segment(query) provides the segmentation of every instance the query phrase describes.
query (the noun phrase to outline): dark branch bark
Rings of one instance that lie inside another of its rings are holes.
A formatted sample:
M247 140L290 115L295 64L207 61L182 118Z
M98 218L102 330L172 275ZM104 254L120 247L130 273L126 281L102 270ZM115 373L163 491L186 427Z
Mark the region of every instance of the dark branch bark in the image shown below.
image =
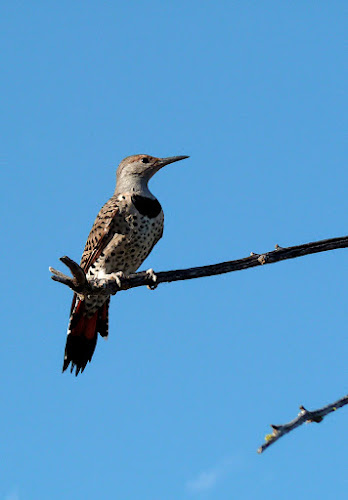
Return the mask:
M266 442L258 449L258 453L261 453L276 441L283 436L298 427L304 423L309 423L314 422L319 423L323 420L325 416L348 404L348 394L340 399L333 403L313 411L308 411L302 406L300 406L300 412L296 418L290 422L282 425L271 425L273 432L272 434L268 434L265 438Z
M84 272L79 265L68 257L62 257L60 260L69 267L74 277L69 277L58 271L50 267L50 271L53 273L52 279L68 286L76 292L82 295L113 295L119 291L146 285L152 288L161 283L192 279L227 273L250 268L282 261L316 253L342 248L348 248L348 236L329 239L313 242L291 247L283 248L276 245L276 250L262 254L252 254L249 256L241 259L210 265L191 268L160 272L156 274L156 283L150 273L145 272L141 272L125 276L108 275L104 280L87 280Z
M192 279L211 276L250 268L321 252L348 247L348 236L344 236L286 248L282 248L276 245L276 250L262 254L252 254L246 258L205 266L161 272L155 274L148 272L140 272L127 276L119 275L118 273L109 275L103 280L87 280L85 272L79 265L68 257L64 257L60 259L70 270L73 275L73 279L50 267L52 274L52 279L68 286L75 292L82 296L91 295L112 295L119 291L146 285L152 289L161 283ZM306 422L321 422L325 416L348 403L348 395L335 402L312 412L301 406L299 416L287 424L276 426L272 424L273 433L266 436L266 442L257 451L261 453L281 437Z

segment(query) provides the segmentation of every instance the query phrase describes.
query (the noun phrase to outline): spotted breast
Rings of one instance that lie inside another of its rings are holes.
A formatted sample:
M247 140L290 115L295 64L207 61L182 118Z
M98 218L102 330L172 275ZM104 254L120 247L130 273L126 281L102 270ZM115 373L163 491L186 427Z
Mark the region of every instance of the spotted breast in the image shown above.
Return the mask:
M161 206L157 199L148 198L128 193L125 193L108 202L116 211L112 221L112 227L109 236L110 240L94 263L90 267L87 273L87 277L102 278L106 275L120 271L129 274L136 271L149 254L154 246L163 235L164 216ZM91 296L85 300L86 313L90 316L108 299L104 296Z

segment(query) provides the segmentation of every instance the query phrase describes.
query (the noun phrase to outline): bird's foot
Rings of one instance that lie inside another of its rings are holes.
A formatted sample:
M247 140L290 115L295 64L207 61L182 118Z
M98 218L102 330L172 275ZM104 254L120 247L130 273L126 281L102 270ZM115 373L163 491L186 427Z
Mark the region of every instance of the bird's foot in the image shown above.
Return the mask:
M118 287L121 288L122 286L122 279L126 278L125 277L125 273L124 275L123 271L119 271L115 273L110 274L112 275L110 276L115 280Z
M151 289L149 290L154 290L158 285L157 280L157 276L152 268L151 268L147 270L146 269L146 273L149 277L153 283L154 284L148 285L147 284L147 288Z

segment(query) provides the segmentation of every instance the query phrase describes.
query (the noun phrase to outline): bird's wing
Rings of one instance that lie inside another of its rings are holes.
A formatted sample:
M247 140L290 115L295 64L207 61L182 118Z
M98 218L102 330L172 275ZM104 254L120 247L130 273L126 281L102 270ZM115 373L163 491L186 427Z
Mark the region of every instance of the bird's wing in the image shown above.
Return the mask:
M115 199L111 198L102 208L98 214L87 239L84 251L82 255L80 265L86 273L89 268L98 258L107 245L115 235L113 228L113 222L119 211L117 204Z

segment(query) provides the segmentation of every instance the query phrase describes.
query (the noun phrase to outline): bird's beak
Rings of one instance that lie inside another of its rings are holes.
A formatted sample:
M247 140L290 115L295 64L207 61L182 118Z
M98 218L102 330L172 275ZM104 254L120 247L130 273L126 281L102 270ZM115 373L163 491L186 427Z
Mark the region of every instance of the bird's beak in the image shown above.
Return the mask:
M188 156L172 156L174 157L160 158L159 157L158 162L156 162L156 166L157 166L160 168L171 163L179 161L190 157Z

